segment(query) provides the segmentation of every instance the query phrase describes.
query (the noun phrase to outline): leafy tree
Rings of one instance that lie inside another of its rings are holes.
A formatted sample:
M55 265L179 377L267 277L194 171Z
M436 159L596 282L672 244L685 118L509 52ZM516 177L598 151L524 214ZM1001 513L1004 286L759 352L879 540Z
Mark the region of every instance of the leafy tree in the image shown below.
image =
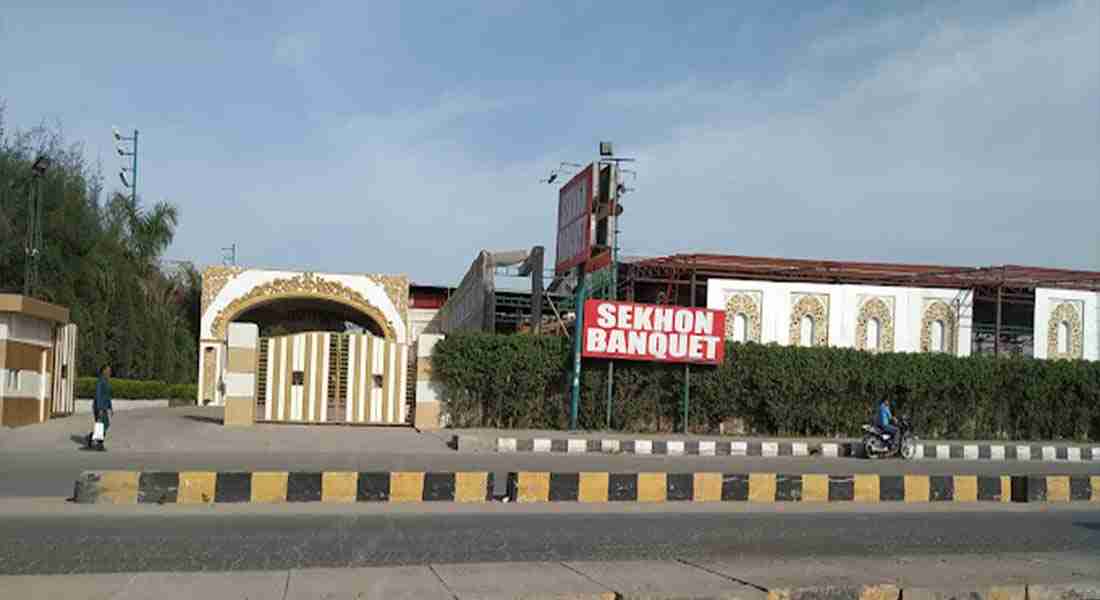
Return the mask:
M22 292L24 276L25 238L29 217L27 177L34 160L41 155L51 158L51 167L37 184L42 206L43 247L39 259L39 279L35 296L71 308L71 318L80 328L78 342L78 372L87 376L95 373L102 364L110 364L119 377L184 383L196 380L201 277L192 265L169 274L162 266L162 255L171 244L179 221L178 208L164 201L147 208L140 199L117 193L105 194L100 165L89 165L79 144L66 144L58 126L43 124L25 131L10 131L4 128L3 105L0 101L0 292Z

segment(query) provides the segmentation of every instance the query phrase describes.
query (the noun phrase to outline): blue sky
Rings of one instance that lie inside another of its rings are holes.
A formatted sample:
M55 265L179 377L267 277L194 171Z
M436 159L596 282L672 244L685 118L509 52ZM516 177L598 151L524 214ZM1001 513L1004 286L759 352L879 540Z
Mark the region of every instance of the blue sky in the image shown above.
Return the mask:
M456 283L478 250L553 246L556 189L538 182L561 161L590 161L600 139L613 139L620 154L638 158L636 191L624 200L623 247L631 254L703 251L800 257L977 264L1014 263L1100 269L1100 4L1092 0L1049 2L774 3L770 2L291 2L69 3L8 1L0 16L0 91L12 127L55 121L116 179L110 125L141 129L140 194L148 201L170 200L181 208L181 224L169 258L218 263L219 248L237 242L241 264L331 271L408 273L416 282Z

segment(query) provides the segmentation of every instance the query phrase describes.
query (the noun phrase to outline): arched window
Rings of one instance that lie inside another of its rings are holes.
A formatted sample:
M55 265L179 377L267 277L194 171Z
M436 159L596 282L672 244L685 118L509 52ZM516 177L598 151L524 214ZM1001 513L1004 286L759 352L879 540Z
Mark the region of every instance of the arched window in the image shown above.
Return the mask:
M810 347L814 345L815 323L813 317L810 315L803 316L801 321L799 345L803 347Z
M945 348L944 343L944 331L945 327L943 321L938 320L931 323L931 350L934 352L943 352Z
M876 350L879 348L880 340L880 321L876 318L872 318L868 320L866 330L865 349L872 350Z
M1068 322L1062 320L1057 327L1057 352L1060 354L1067 354L1069 351L1069 332L1070 328Z
M735 314L734 318L733 341L738 342L744 342L747 338L747 326L748 324L746 315L740 312Z

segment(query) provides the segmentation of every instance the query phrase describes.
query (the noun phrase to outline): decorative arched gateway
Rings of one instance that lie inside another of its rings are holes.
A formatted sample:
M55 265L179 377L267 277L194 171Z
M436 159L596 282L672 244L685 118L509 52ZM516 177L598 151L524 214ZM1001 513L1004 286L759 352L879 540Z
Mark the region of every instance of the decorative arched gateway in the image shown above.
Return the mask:
M225 405L225 424L249 424L255 421L322 423L404 424L407 419L406 393L408 373L408 281L404 276L331 274L259 270L234 267L211 267L204 272L203 284L198 403Z

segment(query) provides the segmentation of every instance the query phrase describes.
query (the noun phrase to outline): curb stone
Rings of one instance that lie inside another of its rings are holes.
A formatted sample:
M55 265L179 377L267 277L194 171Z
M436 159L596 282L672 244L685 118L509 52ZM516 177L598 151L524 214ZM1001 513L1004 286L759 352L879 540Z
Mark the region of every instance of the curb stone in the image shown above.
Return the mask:
M1028 600L1100 600L1100 580L1089 582L1082 582L1071 584L1035 585L1028 586Z
M683 440L564 438L528 438L500 437L493 443L473 436L455 435L453 445L460 452L494 451L501 453L537 453L678 456L708 456L797 457L820 456L834 458L847 457L866 458L861 442L815 442L773 441L757 439L741 440ZM920 442L916 448L916 459L937 460L954 460L1064 462L1100 462L1100 446L1059 446L1013 442L997 444L981 444Z
M848 586L819 586L791 589L780 589L769 591L768 600L899 600L903 597L901 589L894 585L886 584L878 585Z
M508 472L506 501L526 503L571 502L714 502L795 503L966 502L1031 503L1054 502L1100 502L1100 475L908 475L787 473L655 472ZM489 472L196 472L84 471L75 483L73 501L82 504L144 504L279 503L436 502L484 503L493 501L494 475Z
M1028 600L1029 586L1018 585L1020 586L1004 586L944 588L904 588L904 600Z

